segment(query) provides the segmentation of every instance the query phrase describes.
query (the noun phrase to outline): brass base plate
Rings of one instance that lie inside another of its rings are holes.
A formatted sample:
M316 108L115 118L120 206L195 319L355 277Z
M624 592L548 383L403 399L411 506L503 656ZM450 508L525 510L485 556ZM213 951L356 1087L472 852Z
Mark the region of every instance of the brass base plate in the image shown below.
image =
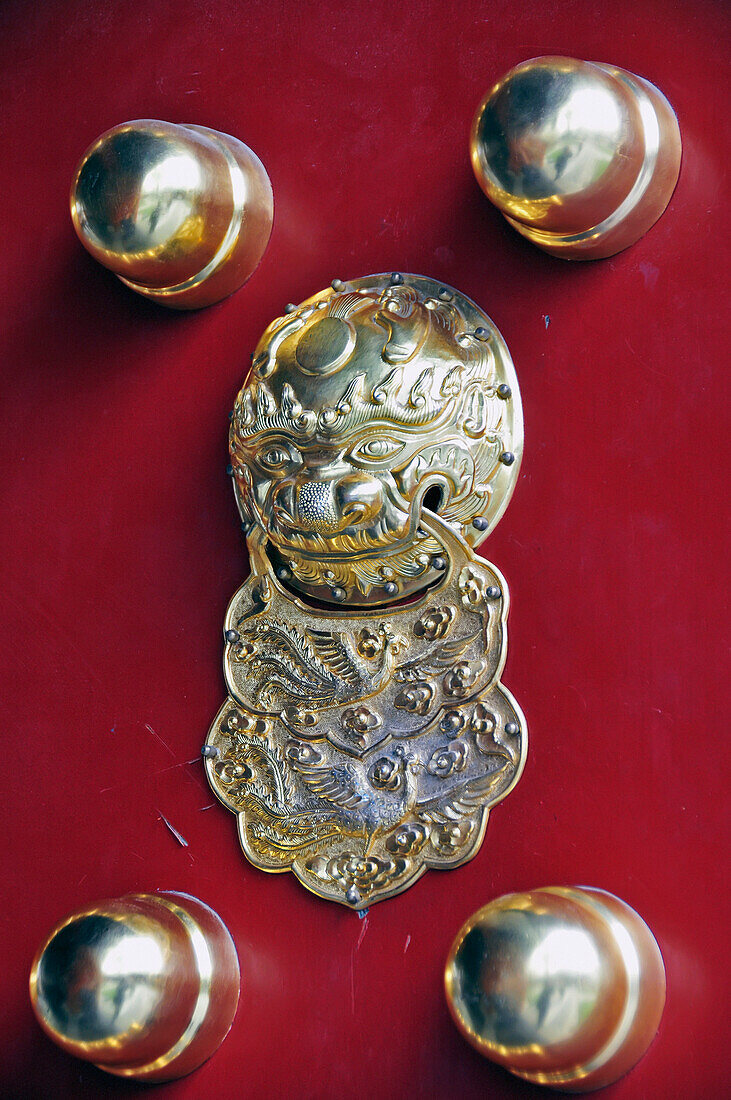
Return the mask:
M429 868L453 868L475 855L483 839L490 807L507 795L521 775L527 746L525 722L516 702L499 681L505 658L508 597L505 581L495 567L475 556L466 542L436 516L422 512L423 527L445 547L446 565L441 583L412 603L360 611L310 607L279 583L260 546L250 543L253 572L227 608L224 664L228 695L209 730L206 764L209 780L218 798L238 816L240 841L248 860L269 873L290 870L315 894L358 910L403 891Z

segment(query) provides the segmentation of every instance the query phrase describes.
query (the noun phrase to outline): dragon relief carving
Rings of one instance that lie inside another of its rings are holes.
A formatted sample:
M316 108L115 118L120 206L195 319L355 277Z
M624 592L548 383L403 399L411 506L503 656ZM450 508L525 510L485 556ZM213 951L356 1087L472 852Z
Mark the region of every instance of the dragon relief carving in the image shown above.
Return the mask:
M252 864L266 871L290 870L313 893L358 909L399 893L430 868L452 868L473 856L482 841L490 807L508 793L520 776L527 748L524 718L500 679L506 651L507 587L499 572L471 550L505 505L515 479L521 438L517 390L507 350L488 318L458 293L418 277L374 276L318 294L269 326L253 358L252 375L237 399L231 418L231 472L250 551L252 575L234 596L226 614L224 666L228 693L203 747L209 781L220 800L238 816L241 845Z
M523 719L498 677L505 651L504 579L486 562L465 562L466 549L457 535L441 527L441 540L451 556L442 586L413 603L390 608L388 617L303 607L269 569L266 579L267 601L260 596L262 577L255 573L231 602L226 622L240 626L227 632L225 665L230 694L208 736L210 780L221 800L239 815L242 845L251 862L265 870L291 869L311 890L358 908L405 888L429 867L451 867L469 857L481 842L490 805L505 795L520 775L525 748ZM492 600L485 594L494 587L502 595Z
M242 636L243 644L240 649L239 663L248 664L252 673L259 676L259 704L268 709L278 697L283 700L300 700L305 696L312 708L355 702L379 692L393 675L396 657L406 647L405 639L393 633L387 623L378 624L376 637L381 643L370 659L362 657L347 631L301 630L282 621L266 618L255 622Z

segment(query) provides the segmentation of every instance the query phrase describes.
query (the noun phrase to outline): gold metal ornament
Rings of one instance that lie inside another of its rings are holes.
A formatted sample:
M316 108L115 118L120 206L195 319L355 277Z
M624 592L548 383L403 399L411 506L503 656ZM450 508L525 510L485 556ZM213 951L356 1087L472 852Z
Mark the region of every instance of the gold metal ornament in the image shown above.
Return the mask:
M677 119L666 97L652 83L619 67L558 56L545 56L528 60L514 67L491 88L476 111L470 138L471 161L479 185L512 227L543 250L565 259L591 259L611 256L636 242L659 218L669 202L678 179L681 157L681 139Z
M183 893L166 891L153 894L132 894L90 905L71 914L55 926L35 955L30 976L30 998L35 1015L46 1034L65 1051L113 1075L144 1082L171 1080L192 1072L214 1053L231 1027L239 997L239 965L233 940L219 916L200 900Z
M506 655L507 586L499 571L472 551L501 517L516 482L522 449L522 416L515 372L505 343L490 319L464 295L427 277L391 274L334 283L269 325L254 354L251 374L236 400L230 423L230 470L248 544L252 575L234 596L226 613L224 667L228 696L216 717L203 750L210 782L219 799L238 816L241 845L252 864L270 872L291 869L304 886L320 896L359 909L405 890L429 868L453 868L475 855L484 836L489 808L508 794L522 773L527 731L518 705L499 681Z
M89 253L138 293L172 309L192 309L213 304L238 289L253 273L267 246L273 222L273 195L267 172L256 154L237 138L206 127L145 119L121 123L99 136L85 152L75 172L70 194L71 217L78 237Z
M606 891L587 887L550 887L496 898L473 915L460 930L450 950L445 969L445 991L450 1012L461 1034L483 1055L530 1082L565 1092L585 1092L609 1085L631 1069L644 1054L658 1030L664 1006L666 985L664 965L657 942L642 918L622 900Z

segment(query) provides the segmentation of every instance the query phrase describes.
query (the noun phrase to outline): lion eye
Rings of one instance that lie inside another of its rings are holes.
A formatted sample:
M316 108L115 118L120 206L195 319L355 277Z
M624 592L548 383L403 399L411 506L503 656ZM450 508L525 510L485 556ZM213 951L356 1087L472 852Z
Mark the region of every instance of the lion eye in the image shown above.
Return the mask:
M288 450L280 446L273 446L262 453L260 457L260 461L263 466L273 469L278 469L288 464L292 461L292 456Z
M393 457L403 449L403 444L392 439L382 437L367 440L361 443L351 451L351 456L357 460L379 461Z

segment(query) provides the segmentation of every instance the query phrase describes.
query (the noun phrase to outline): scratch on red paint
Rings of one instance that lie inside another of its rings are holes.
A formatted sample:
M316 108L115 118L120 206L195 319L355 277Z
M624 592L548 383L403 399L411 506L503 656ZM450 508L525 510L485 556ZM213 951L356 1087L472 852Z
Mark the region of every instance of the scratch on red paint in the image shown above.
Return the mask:
M181 834L171 823L159 809L157 809L160 818L167 827L182 846L189 847L188 841Z
M171 748L159 734L147 723L145 723L145 727L166 749L175 759L175 753Z

